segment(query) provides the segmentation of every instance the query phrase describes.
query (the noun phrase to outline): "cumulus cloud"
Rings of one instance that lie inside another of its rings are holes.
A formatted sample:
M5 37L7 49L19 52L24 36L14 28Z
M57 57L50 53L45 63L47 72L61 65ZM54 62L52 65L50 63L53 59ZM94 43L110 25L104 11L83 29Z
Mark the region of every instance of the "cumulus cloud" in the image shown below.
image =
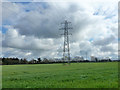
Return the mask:
M117 24L117 3L110 3L106 4L94 2L96 4L87 3L65 2L59 2L61 3L53 2L35 2L23 4L24 3L12 3L4 2L3 5L3 27L7 27L7 31L3 34L2 45L4 50L3 55L4 56L12 56L16 55L17 57L23 57L32 58L41 57L39 56L46 57L59 57L63 56L61 55L63 48L63 37L59 34L63 33L62 29L61 31L58 29L65 26L59 24L62 22L66 19L72 22L69 27L73 27L73 30L68 31L73 34L70 37L70 46L71 54L73 57L77 55L80 55L80 51L82 51L87 52L90 57L90 55L105 56L110 56L115 57L117 49L116 49L114 44L118 43L117 42L118 29ZM15 53L17 53L20 52L18 55ZM11 53L6 53L8 52L13 52Z
M115 36L111 35L108 37L104 37L106 38L102 37L100 39L93 42L94 45L107 45L113 42L115 42L115 38L116 40Z
M6 33L3 39L3 44L2 42L3 46L3 47L7 47L16 48L22 49L26 50L24 49L31 50L48 50L56 47L51 47L53 44L53 40L49 38L50 39L38 39L34 37L30 36L32 37L27 37L23 35L21 35L16 31L18 30L11 28L13 29L9 29Z

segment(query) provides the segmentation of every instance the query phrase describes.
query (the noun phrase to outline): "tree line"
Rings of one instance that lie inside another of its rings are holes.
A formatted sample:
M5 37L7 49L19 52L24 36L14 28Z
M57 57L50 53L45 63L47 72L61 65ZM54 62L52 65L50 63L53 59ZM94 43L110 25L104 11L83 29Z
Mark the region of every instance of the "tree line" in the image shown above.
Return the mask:
M4 65L8 65L21 64L38 64L47 62L47 59L45 57L43 61L42 62L41 58L39 58L36 60L33 59L29 61L25 58L24 59L14 58L6 58L2 57L4 58L0 58L0 60L2 60L1 64Z
M8 65L21 64L44 64L57 63L62 63L62 61L58 61L50 60L46 58L40 59L42 58L37 58L37 60L34 59L30 60L25 59L27 58L22 59L16 58L6 58L2 57L4 58L0 58L1 62L0 63L2 65Z
M0 64L4 65L8 65L21 64L46 64L59 63L67 63L67 61L59 60L55 60L57 61L45 58L41 59L42 58L37 58L37 60L33 59L29 61L25 58L24 59L14 58L6 58L2 57L4 58L0 58L1 62L0 60ZM85 60L84 61L78 60L74 61L76 60L70 62L72 63L85 62L91 62L93 61ZM100 61L94 61L97 62L107 62L104 60ZM112 60L109 60L110 63ZM116 61L115 59L114 61Z

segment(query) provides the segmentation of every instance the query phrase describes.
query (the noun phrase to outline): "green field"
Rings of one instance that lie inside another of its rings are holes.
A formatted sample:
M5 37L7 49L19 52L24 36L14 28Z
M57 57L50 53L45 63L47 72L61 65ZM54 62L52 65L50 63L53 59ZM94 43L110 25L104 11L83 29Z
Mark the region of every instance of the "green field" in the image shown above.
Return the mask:
M118 62L105 62L101 63L74 63L70 65L63 66L62 64L40 64L22 65L5 65L2 67L3 71L2 84L3 88L118 88Z

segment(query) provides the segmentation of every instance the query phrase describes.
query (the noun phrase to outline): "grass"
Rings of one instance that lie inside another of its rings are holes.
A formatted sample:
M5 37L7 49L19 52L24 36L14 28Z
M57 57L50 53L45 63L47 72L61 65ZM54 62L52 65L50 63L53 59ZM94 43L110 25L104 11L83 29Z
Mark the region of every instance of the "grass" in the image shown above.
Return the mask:
M45 64L19 65L5 65L2 67L3 71L2 84L3 88L118 88L118 63L116 62L105 62L103 63L73 63L70 65L63 66L62 64Z

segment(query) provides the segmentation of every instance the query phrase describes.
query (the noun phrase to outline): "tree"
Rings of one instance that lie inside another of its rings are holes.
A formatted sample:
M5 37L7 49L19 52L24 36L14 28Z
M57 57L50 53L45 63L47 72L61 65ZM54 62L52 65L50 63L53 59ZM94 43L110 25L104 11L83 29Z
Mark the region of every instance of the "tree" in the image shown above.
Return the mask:
M95 59L96 63L98 60L96 57Z
M38 62L36 63L40 63L41 62L41 58L38 58Z

